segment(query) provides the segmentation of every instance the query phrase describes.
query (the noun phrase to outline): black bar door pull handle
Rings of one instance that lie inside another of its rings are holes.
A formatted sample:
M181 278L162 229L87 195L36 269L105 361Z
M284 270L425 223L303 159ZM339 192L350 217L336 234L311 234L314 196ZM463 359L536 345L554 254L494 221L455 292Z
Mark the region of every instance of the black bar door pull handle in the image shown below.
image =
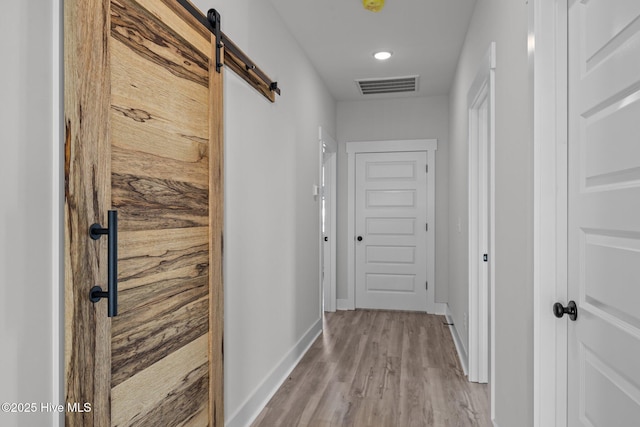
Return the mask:
M108 227L104 228L98 224L93 224L89 230L90 237L94 240L98 239L103 235L108 235L108 264L107 291L105 291L99 286L94 286L90 291L90 300L94 303L105 297L108 301L108 317L112 317L117 316L118 312L117 295L118 276L117 269L117 263L118 257L117 252L118 218L117 211L111 209L108 213Z

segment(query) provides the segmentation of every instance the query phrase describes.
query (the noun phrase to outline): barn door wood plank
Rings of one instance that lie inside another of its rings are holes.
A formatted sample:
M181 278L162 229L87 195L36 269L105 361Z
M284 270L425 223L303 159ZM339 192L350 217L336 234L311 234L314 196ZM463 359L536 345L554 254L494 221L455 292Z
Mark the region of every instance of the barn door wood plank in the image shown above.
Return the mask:
M224 342L224 304L222 258L223 260L224 200L224 141L223 116L224 102L223 73L210 72L210 79L210 149L210 186L209 206L210 220L210 317L209 353L210 367L210 395L212 399L209 414L212 426L224 426L223 384ZM214 70L215 52L212 52L210 66ZM215 40L213 36L211 46L215 49Z
M65 240L65 398L68 403L91 404L91 412L66 412L65 419L66 426L108 426L110 422L109 391L110 377L110 322L107 317L106 304L90 304L88 291L96 284L104 286L107 265L101 257L106 251L106 239L91 240L88 233L90 225L94 223L106 224L107 211L110 205L109 104L110 89L108 40L109 4L108 0L65 0L64 5L65 32L64 36L65 100L65 211L64 216Z
M112 204L121 214L120 284L121 314L113 320L112 345L112 424L116 426L145 425L208 425L212 403L210 353L212 268L222 260L211 255L211 184L218 184L211 177L211 104L222 92L212 93L210 86L211 35L194 29L164 3L150 0L112 0L111 40L112 84L111 98L112 144Z

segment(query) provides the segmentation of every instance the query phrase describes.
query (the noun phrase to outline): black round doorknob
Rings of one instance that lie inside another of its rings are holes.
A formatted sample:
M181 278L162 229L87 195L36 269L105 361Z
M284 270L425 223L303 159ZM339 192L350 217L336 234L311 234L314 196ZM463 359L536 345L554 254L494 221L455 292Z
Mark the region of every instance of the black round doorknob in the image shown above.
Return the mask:
M363 239L363 237L361 236L357 236L357 241L362 241Z
M564 314L568 314L570 319L574 322L577 318L577 306L574 301L570 301L566 307L562 305L562 304L558 302L553 305L553 311L556 318L563 318Z

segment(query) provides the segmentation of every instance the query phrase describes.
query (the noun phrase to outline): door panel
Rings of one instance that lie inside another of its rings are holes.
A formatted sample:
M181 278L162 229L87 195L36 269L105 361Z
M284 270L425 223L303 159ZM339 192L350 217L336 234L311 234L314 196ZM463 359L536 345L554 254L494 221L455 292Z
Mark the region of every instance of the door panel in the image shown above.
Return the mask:
M121 269L120 316L112 319L112 425L155 424L155 420L172 425L208 412L209 259L209 155L209 53L211 49L201 35L192 30L179 34L136 2L126 1L111 3L111 97L112 156L111 161L112 205L120 214ZM154 147L153 154L137 148L143 140ZM174 145L183 148L173 156L170 150ZM173 19L174 13L166 8L162 13ZM205 46L206 54L195 48L197 44Z
M366 177L368 181L385 180L391 180L398 181L407 180L412 180L416 178L416 164L411 161L402 162L404 161L388 162L381 161L373 163L367 163L366 168Z
M582 23L585 33L585 64L591 68L607 56L607 51L611 52L617 50L621 43L636 31L631 28L626 29L640 13L640 5L637 1L621 0L591 0L588 6L584 9Z
M106 414L96 417L93 423L79 420L76 414L67 414L68 425L222 425L222 322L221 241L222 225L221 76L210 66L212 53L211 35L177 12L177 5L149 0L114 0L101 3L110 18L93 24L105 27L109 35L100 45L107 48L107 60L93 65L105 72L105 79L96 84L106 86L111 97L104 100L107 110L105 143L96 148L97 164L106 165L104 184L92 179L92 194L109 196L98 204L96 219L88 218L86 222L100 222L107 209L117 210L119 218L118 255L118 316L108 319L102 307L106 302L91 303L88 299L88 284L85 279L67 284L67 290L80 295L76 303L95 313L91 318L73 315L67 320L83 333L104 329L107 343L99 345L109 352L100 360L102 376L95 376L95 392L103 398L98 402L92 390L66 392L71 401L89 402L106 407ZM67 348L69 372L87 364L87 346L72 342ZM69 254L84 250L99 266L107 261L104 242L98 241L87 249L70 245ZM94 143L79 136L69 144L68 159L74 159L74 152ZM81 24L86 17L72 16L71 10L80 7L72 1L65 3L67 21ZM79 161L67 175L96 173L92 166ZM78 204L95 204L95 198L79 197ZM74 38L68 45L71 49L87 40ZM66 75L76 75L78 70L69 63ZM82 273L78 267L69 266L71 277ZM101 272L93 282L100 284L105 276ZM88 239L88 234L80 229L79 239ZM81 121L86 118L79 114L68 119ZM78 207L68 203L70 213ZM88 8L84 13L89 15L95 11ZM88 116L88 126L95 125Z
M396 208L407 208L416 209L416 194L415 190L397 190L388 189L384 190L366 190L366 208L385 208L389 209Z
M65 426L110 426L110 360L111 356L110 323L107 319L107 307L106 303L92 304L88 301L89 288L98 283L104 286L107 274L107 267L104 261L107 248L106 238L94 241L88 237L89 227L94 223L106 223L111 198L110 189L110 156L105 155L109 150L110 79L109 74L110 56L108 50L109 28L109 8L104 0L64 0L64 33L65 175L65 237L65 292L65 401L73 403L91 403L91 412L65 413Z
M399 246L375 246L371 245L366 247L366 263L377 263L382 264L386 263L395 264L413 264L416 262L415 247Z
M415 275L405 274L383 274L367 273L365 281L366 285L366 291L372 293L377 292L414 293L416 290L416 286Z
M416 232L416 220L413 218L366 218L366 232L370 235L414 235Z
M569 11L569 294L578 303L578 319L569 323L568 404L568 426L587 426L634 425L640 415L640 329L640 289L637 285L640 272L640 146L638 142L640 98L640 5L636 0L592 0L588 2L573 2Z
M171 353L149 368L119 384L112 389L112 425L134 425L138 424L154 426L166 425L171 426L183 425L185 421L191 421L186 425L207 425L208 419L207 406L202 404L202 397L208 395L208 355L207 348L208 340L206 334ZM148 392L153 388L153 394Z
M363 237L363 241L356 241L356 307L363 308L417 310L426 310L427 300L426 287L427 261L426 238L426 214L427 202L425 166L427 162L426 152L408 152L404 153L362 153L356 155L356 234Z

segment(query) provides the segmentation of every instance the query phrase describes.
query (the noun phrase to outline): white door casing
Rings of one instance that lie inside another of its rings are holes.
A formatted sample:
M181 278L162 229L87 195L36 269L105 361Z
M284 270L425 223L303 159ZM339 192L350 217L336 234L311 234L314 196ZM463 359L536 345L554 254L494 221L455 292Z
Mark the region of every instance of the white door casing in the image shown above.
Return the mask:
M337 214L337 141L320 126L319 130L321 157L321 181L322 188L321 195L324 202L324 231L321 227L321 257L320 266L324 311L335 312L337 307L336 272L337 224L336 220ZM320 203L320 209L323 210L323 203ZM323 214L321 211L321 219Z
M468 92L467 102L469 114L469 254L469 366L468 377L470 381L484 383L489 382L489 374L494 372L490 346L493 342L493 336L490 332L494 323L493 304L495 268L494 235L494 179L495 175L493 158L495 135L494 119L495 115L495 42L491 44L481 63L475 78Z
M575 300L578 307L577 321L559 320L568 324L568 426L631 426L640 423L640 122L640 3L636 0L593 0L571 2L569 6L569 122L568 299Z
M529 26L528 46L530 70L529 80L533 97L533 122L534 190L533 194L534 246L533 282L534 324L534 413L534 427L565 427L567 422L567 323L560 321L553 316L551 306L557 301L567 301L567 98L567 0L530 0L528 4Z
M435 181L435 150L437 146L437 140L402 140L400 141L387 141L353 142L347 143L348 165L348 267L349 293L347 302L342 304L342 308L353 309L362 305L356 302L356 246L357 242L356 207L356 159L359 154L370 153L425 152L430 171L426 175L426 221L422 229L426 239L426 258L422 260L426 267L426 280L429 284L426 294L426 301L421 301L422 307L416 308L406 307L402 309L420 310L434 313L436 306L434 301L435 275L435 257L434 253L435 247L434 231L435 227ZM378 255L385 252L384 245L377 245L373 239L369 252L370 260L375 260ZM380 276L376 276L377 272L370 272L373 281L371 287L381 286ZM396 255L411 252L398 245ZM382 193L371 193L374 199L373 204L380 202L380 198L375 198ZM424 230L427 222L429 226L429 231ZM398 306L388 306L385 308L401 308ZM405 285L408 281L405 276ZM391 301L395 298L386 298ZM366 256L366 251L361 253ZM374 236L378 239L382 236ZM392 263L388 266L400 263ZM423 282L421 286L427 286Z

